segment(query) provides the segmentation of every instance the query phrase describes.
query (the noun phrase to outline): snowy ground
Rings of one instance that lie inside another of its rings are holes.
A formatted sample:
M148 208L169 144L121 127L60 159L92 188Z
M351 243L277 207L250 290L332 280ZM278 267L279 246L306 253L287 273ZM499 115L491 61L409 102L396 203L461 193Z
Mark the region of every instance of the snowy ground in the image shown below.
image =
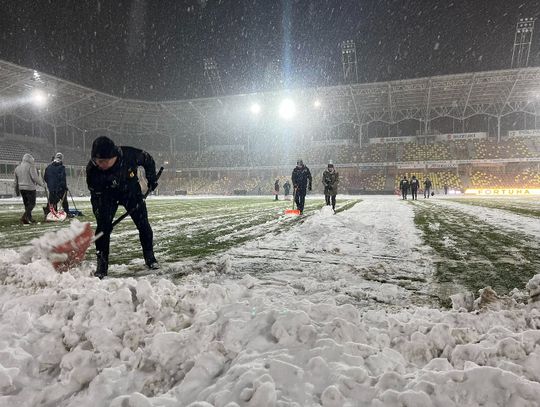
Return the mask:
M136 236L128 223L118 230L112 252L119 254L109 279L100 281L90 276L95 263L89 261L69 273L57 274L37 254L30 263L22 261L23 243L58 225L11 226L19 208L13 202L0 207L0 310L0 406L24 406L258 406L538 406L540 390L540 275L525 283L540 271L537 227L538 217L506 209L482 207L440 199L402 202L394 197L368 197L335 215L314 199L305 218L280 217L286 203L271 203L258 200L157 200L148 202L156 235L167 235L167 243L158 244L159 257L169 262L158 277L137 272ZM477 285L498 287L500 297L490 290L468 293ZM538 210L538 202L523 199L523 204ZM454 310L438 306L450 303L451 294ZM492 246L506 241L506 250ZM129 258L129 266L120 264L123 257ZM88 207L81 202L81 209L89 215ZM355 203L342 197L341 203Z

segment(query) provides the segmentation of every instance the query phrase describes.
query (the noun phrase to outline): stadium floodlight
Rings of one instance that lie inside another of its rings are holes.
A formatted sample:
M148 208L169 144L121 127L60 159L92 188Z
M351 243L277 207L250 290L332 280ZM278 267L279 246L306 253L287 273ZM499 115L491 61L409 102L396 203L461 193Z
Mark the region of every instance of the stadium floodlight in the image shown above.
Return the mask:
M257 103L253 103L250 108L251 113L255 114L253 115L258 115L261 111L261 106Z
M288 120L292 119L296 114L296 107L294 103L291 99L286 99L284 100L283 100L279 108L279 114L283 119Z
M319 99L316 99L314 102L314 106L315 108L319 108L321 107L321 103Z
M39 107L43 107L46 105L47 101L47 94L43 91L39 89L34 89L31 95L32 102L35 106Z

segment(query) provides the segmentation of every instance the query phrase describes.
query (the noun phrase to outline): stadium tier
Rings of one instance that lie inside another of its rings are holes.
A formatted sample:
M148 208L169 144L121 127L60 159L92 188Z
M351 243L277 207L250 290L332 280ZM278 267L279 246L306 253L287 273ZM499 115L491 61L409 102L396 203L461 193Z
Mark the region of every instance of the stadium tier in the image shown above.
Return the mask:
M302 148L280 149L249 152L242 147L222 151L182 152L150 151L158 164L178 172L176 178L172 172L161 182L160 194L173 194L181 190L189 194L227 194L242 193L259 195L272 194L274 180L279 178L281 185L289 177L297 158L302 158L311 169L314 177L314 191L323 193L319 178L327 163L333 162L341 174L340 193L388 193L396 189L403 175L415 175L422 181L429 175L435 190L442 191L446 184L450 190L463 190L467 188L530 188L539 186L540 161L534 158L540 156L537 140L533 138L509 138L499 143L491 139L449 141L423 144L415 142L366 145L307 145ZM9 180L15 166L26 152L33 154L42 172L54 153L53 147L22 136L16 142L12 135L3 139L0 154L1 195L9 194L10 186ZM64 161L67 166L73 191L78 195L87 193L84 178L84 168L89 158L88 153L69 146L61 145L57 147L64 155ZM426 169L400 169L399 164L409 162L419 163L426 162ZM493 163L480 168L482 161ZM427 168L435 163L437 168Z
M160 184L159 194L176 192L230 194L240 191L244 193L271 194L274 180L288 178L297 160L302 158L314 175L314 191L321 192L320 175L331 160L341 174L340 192L345 193L391 193L402 173L431 176L435 188L505 187L537 185L540 168L540 131L536 129L537 114L529 95L540 93L540 68L521 68L402 80L382 83L354 84L302 89L162 102L124 99L86 88L43 73L39 74L39 87L54 89L44 108L23 104L15 110L6 110L0 121L0 174L5 185L9 184L15 166L26 152L33 155L42 171L56 152L61 151L77 194L85 194L84 168L89 159L88 152L94 138L104 135L109 136L118 144L135 146L151 152L158 165L165 165L166 172ZM37 86L34 70L0 60L0 83L4 97L16 99ZM279 106L285 96L296 101L298 117L287 123L272 113L272 106ZM248 110L254 99L265 106L264 113L255 118ZM321 103L314 107L314 97ZM526 129L514 129L519 125Z

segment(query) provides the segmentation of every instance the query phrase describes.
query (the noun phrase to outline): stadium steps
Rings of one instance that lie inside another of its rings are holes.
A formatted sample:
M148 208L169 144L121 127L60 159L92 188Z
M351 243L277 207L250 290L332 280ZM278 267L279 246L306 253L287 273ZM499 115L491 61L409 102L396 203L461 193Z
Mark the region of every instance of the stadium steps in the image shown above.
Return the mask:
M463 188L469 188L471 187L471 183L470 176L466 174L461 174L460 176Z
M395 183L394 176L391 175L387 175L385 180L384 191L394 191L395 189Z

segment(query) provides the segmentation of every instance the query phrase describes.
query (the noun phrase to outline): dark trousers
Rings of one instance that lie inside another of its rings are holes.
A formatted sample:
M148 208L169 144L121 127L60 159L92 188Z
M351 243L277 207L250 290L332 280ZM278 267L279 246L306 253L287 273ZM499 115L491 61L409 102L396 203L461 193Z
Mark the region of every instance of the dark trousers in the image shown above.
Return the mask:
M336 195L325 195L326 206L331 204L333 209L335 209L336 201Z
M96 235L103 231L103 236L96 240L95 243L97 253L103 260L108 262L109 254L110 238L113 220L119 205L124 206L127 211L136 208L130 215L139 232L139 236L145 260L153 258L153 232L149 223L146 205L141 194L131 195L109 194L104 193L100 195L92 195L91 200L93 211L97 222Z
M295 202L298 209L302 212L304 208L305 201L305 197L307 192L306 188L298 188L295 193Z
M417 188L413 188L411 189L412 199L414 200L416 199L417 201Z
M69 210L69 206L67 196L67 190L58 190L56 191L49 191L48 202L48 204L52 206L56 211L58 210L57 206L61 199L62 201L62 208L67 214Z
M402 194L402 199L407 199L407 191L408 193L407 188L406 190L405 188L401 190Z
M32 221L32 211L36 204L36 190L19 190L22 197L25 210L21 220L27 220L28 222Z

